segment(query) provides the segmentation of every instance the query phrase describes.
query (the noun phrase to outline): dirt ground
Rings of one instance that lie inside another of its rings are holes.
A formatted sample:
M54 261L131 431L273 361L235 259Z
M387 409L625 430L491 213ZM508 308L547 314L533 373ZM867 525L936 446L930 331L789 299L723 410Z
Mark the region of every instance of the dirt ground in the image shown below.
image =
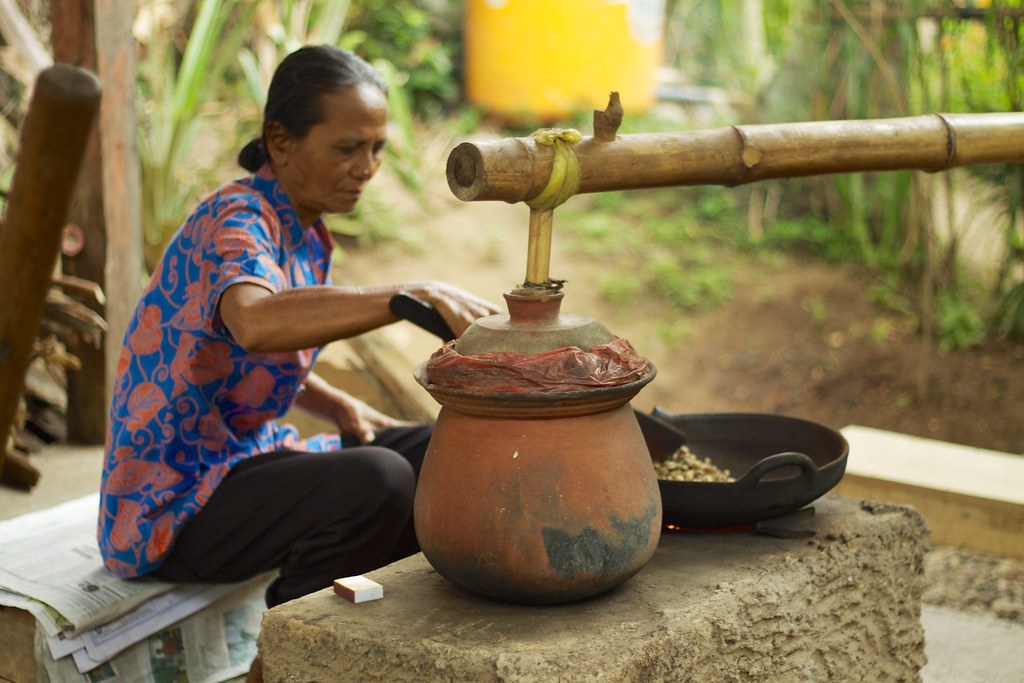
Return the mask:
M872 275L859 268L785 255L750 262L737 277L734 298L720 308L694 313L667 314L664 305L644 301L625 308L608 303L599 293L604 265L580 254L568 236L559 232L559 215L556 209L551 276L567 280L563 310L596 318L657 365L658 375L632 402L641 411L657 406L678 413L748 411L777 413L810 419L835 428L856 424L1017 454L1024 453L1024 345L993 342L967 352L941 353L936 344L924 344L914 328L870 301L866 293L874 283ZM427 279L447 280L495 302L525 277L528 211L524 206L487 202L464 204L453 198L443 182L446 151L438 150L428 186L428 207L425 211L384 179L382 197L404 217L400 240L360 247L347 242L346 255L336 266L336 280L370 284ZM1024 624L1024 562L938 546L925 559L926 602ZM392 325L399 346L415 363L426 359L439 343L433 336ZM673 342L661 333L667 320L677 333Z

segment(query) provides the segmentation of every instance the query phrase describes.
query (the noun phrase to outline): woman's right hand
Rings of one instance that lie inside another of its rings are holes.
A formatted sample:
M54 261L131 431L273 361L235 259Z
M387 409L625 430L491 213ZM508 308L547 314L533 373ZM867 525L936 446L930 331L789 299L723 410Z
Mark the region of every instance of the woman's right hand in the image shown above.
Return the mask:
M452 330L456 337L460 336L473 322L479 318L499 313L500 309L495 305L464 290L448 283L432 281L424 285L424 291L422 297L438 311Z

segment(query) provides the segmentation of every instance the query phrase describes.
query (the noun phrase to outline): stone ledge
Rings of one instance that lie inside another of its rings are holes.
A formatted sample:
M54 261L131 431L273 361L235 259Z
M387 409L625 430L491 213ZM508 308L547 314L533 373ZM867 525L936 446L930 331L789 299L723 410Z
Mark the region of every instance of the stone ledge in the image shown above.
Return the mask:
M747 532L665 534L652 560L639 574L607 594L575 604L556 607L522 607L495 603L463 592L441 578L419 554L367 575L384 586L385 599L358 605L349 604L327 589L272 609L264 617L259 643L266 681L528 681L803 680L915 681L924 662L924 634L920 622L923 562L929 532L923 518L911 508L828 495L815 503L814 538L782 539Z

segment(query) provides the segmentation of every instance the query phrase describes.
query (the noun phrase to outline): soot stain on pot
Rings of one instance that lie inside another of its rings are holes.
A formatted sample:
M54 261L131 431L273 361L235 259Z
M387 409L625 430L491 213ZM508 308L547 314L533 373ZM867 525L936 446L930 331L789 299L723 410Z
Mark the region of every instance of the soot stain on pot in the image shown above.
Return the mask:
M639 517L624 521L615 516L609 518L617 539L603 534L589 525L576 535L554 527L544 527L541 532L550 566L556 573L572 578L582 574L601 575L615 574L627 567L648 544L652 521L658 512L657 506L652 505Z

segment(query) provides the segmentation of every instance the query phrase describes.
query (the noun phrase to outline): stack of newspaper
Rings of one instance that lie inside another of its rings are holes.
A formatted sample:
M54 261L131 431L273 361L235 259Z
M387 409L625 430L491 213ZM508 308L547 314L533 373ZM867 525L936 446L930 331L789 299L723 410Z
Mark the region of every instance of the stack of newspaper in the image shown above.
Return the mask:
M181 681L217 683L246 673L256 653L256 641L264 608L263 591L272 577L265 575L243 584L177 585L150 579L123 580L104 569L96 541L98 493L45 510L0 522L0 605L27 610L37 620L35 656L41 680L44 672L52 683L91 681Z

